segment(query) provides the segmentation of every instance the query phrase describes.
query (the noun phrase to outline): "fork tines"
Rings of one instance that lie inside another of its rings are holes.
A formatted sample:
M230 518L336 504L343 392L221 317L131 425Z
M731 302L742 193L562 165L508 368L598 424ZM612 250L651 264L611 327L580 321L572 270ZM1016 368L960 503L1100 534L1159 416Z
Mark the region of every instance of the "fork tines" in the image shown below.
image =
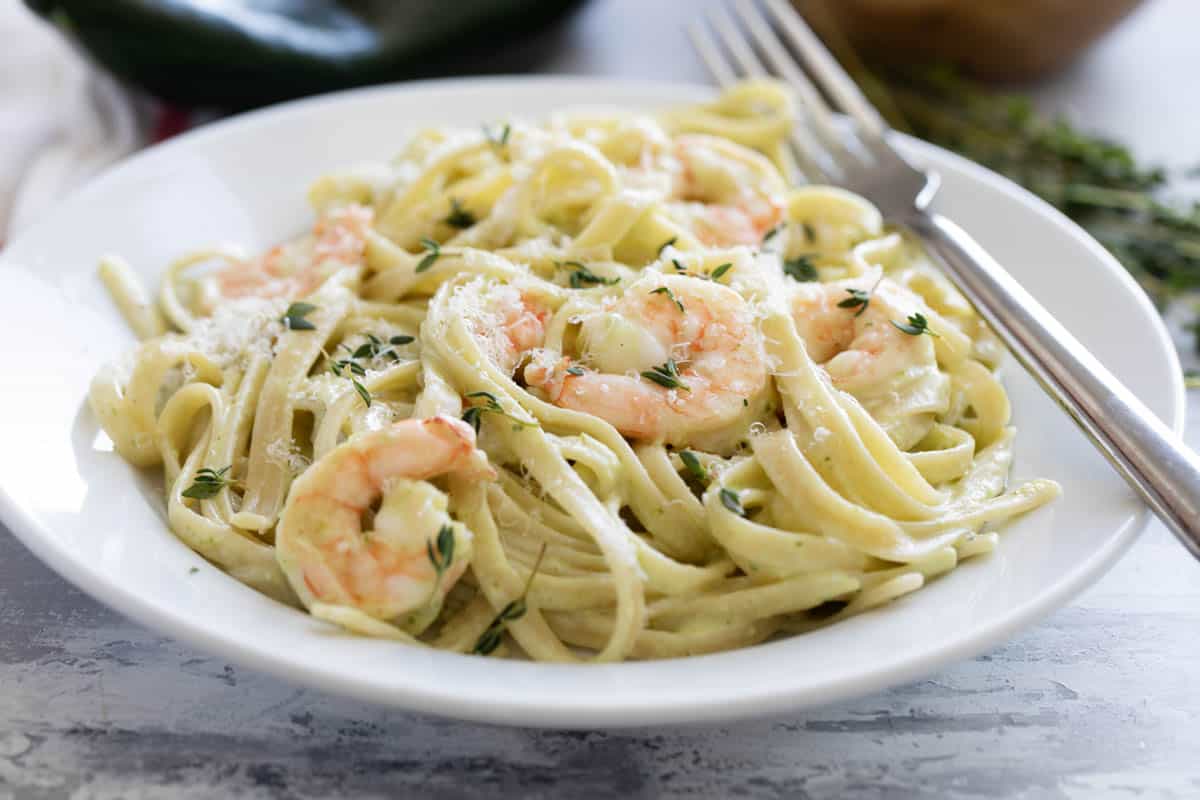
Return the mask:
M719 85L726 87L742 78L772 77L783 81L794 90L804 124L796 126L791 145L805 179L820 182L840 182L852 162L872 161L881 155L881 148L888 148L882 138L888 126L843 68L787 0L731 0L732 14L724 9L711 13L706 21L696 20L687 26L695 48ZM855 124L849 130L835 119L834 110L847 114Z

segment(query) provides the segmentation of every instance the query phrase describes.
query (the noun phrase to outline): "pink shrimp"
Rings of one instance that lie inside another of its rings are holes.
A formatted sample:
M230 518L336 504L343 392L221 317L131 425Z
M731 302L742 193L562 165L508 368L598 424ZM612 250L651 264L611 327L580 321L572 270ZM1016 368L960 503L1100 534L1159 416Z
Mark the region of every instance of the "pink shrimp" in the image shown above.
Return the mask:
M533 349L541 346L545 338L547 320L552 312L538 297L508 284L494 284L485 291L483 306L478 315L472 318L471 323L474 333L482 343L486 353L505 373L511 376L525 354Z
M676 210L691 226L695 235L705 244L711 246L729 246L739 244L759 244L766 232L783 220L784 205L781 195L784 185L773 165L757 152L720 138L705 135L691 134L677 137L675 153L680 165L675 198L699 206L686 206Z
M446 496L427 483L428 479L451 472L487 480L495 476L483 453L476 448L473 428L461 421L444 415L423 419L410 419L352 438L312 464L295 480L275 534L277 560L306 608L317 602L354 607L377 619L390 620L443 597L465 570L470 534L446 515ZM428 556L443 529L452 530L457 555L439 571Z
M296 241L274 247L261 257L248 261L230 263L214 275L217 293L224 298L254 297L294 299L308 295L337 270L360 263L365 250L365 237L372 220L373 210L359 205L348 205L334 210L315 224L311 234Z
M887 279L877 280L873 275L824 284L804 283L798 285L792 298L792 314L799 334L804 339L809 356L826 370L838 388L853 392L888 379L919 363L932 363L934 356L932 339L927 336L914 336L901 331L892 322L904 323L909 315L925 308L919 297L903 287ZM865 295L868 299L865 306L850 302Z
M582 316L580 338L584 368L559 354L536 350L524 374L527 384L540 389L558 406L599 416L631 438L682 444L697 435L724 428L745 414L750 400L766 388L768 373L761 336L752 310L738 293L723 285L691 277L651 273L638 280L606 308Z

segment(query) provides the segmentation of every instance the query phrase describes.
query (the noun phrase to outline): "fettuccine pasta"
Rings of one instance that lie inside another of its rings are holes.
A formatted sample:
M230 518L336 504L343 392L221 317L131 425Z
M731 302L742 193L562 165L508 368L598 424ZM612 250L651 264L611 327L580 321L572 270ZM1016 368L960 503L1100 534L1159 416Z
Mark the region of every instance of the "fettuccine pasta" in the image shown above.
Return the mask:
M1054 499L1059 487L1046 479L1008 487L1014 437L1008 398L994 371L1003 351L977 315L904 232L887 228L870 202L836 187L795 184L786 146L794 114L787 91L771 82L735 86L712 103L650 115L608 110L556 114L540 125L512 120L471 130L435 129L415 134L396 159L324 176L309 189L316 220L310 232L256 257L218 248L188 255L168 267L158 304L149 302L119 258L106 258L101 274L142 342L128 361L101 369L90 391L91 406L118 453L134 465L164 470L168 525L188 546L236 579L356 634L461 652L565 661L665 658L730 649L821 626L894 600L997 544L997 525Z

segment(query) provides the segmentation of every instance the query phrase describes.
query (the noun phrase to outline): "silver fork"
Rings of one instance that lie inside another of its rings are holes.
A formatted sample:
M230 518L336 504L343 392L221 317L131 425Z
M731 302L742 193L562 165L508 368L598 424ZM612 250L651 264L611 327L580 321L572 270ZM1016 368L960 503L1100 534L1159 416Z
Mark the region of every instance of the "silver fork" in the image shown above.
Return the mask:
M787 0L732 0L736 20L723 10L709 17L711 30L699 21L688 27L694 46L720 85L731 84L739 74L747 77L772 76L784 80L795 92L806 123L791 144L800 168L810 181L842 186L871 200L889 221L915 232L942 264L946 272L1022 364L1061 405L1144 501L1195 557L1200 558L1200 459L959 226L929 208L938 187L937 173L912 166L887 143L887 124ZM850 141L817 85L839 110L850 118Z

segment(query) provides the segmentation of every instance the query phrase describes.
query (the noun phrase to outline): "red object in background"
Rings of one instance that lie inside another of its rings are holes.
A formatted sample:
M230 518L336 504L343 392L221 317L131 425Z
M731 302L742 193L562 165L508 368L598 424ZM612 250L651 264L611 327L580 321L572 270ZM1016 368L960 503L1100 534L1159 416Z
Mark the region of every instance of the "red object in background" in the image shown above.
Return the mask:
M193 125L193 121L191 111L175 105L164 104L158 109L151 135L151 141L157 143L183 132Z

